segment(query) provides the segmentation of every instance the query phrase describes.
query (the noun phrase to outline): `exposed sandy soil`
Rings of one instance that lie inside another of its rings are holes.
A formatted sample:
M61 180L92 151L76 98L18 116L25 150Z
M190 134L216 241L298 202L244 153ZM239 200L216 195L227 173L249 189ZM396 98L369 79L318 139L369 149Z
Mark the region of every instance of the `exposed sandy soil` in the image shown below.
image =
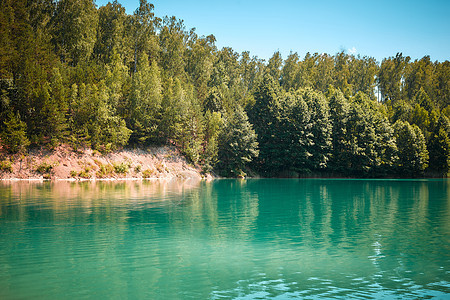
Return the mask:
M86 149L75 151L67 146L61 146L51 152L44 149L31 151L27 156L17 155L9 158L4 154L0 156L0 162L11 161L11 168L0 168L0 179L50 179L54 180L69 179L122 179L126 178L139 179L145 178L186 179L201 179L200 169L193 166L173 147L153 147L145 149L125 150L118 151L103 155L97 151ZM207 178L211 178L208 174Z

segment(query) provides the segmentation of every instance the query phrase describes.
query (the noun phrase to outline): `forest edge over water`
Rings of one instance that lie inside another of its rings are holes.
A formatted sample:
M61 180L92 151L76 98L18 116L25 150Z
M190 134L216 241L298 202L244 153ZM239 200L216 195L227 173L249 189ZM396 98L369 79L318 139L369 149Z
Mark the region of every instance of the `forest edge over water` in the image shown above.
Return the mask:
M341 52L334 55L307 53L302 60L296 52L283 59L278 51L266 62L246 52L238 53L230 48L217 49L214 36L198 36L194 29L187 30L182 21L174 17L159 18L153 14L154 6L144 0L132 15L126 14L124 7L116 1L98 8L93 0L29 1L1 1L0 19L0 177L8 177L16 164L32 159L36 152L58 153L61 148L102 157L125 150L168 148L182 156L202 174L215 173L222 176L305 177L311 176L358 177L448 177L450 154L450 62L432 62L429 55L414 61L400 53L379 63L374 58ZM29 164L34 171L51 178L54 161L44 161L41 165ZM118 163L104 168L119 173L132 166ZM145 170L135 169L137 165L132 170L142 177ZM91 167L86 176L94 172ZM97 163L96 172L102 169ZM78 172L75 177L84 177Z

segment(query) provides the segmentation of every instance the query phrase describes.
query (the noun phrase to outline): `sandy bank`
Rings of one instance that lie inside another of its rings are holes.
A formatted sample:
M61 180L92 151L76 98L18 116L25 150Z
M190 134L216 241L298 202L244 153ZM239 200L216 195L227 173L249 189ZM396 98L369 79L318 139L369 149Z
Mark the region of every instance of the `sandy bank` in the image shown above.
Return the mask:
M61 146L52 151L43 149L30 151L27 155L20 155L8 156L4 153L0 158L0 179L7 180L43 180L47 179L56 180L113 180L117 179L124 180L153 179L203 179L200 169L188 163L184 157L173 147L152 147L144 149L129 149L112 152L104 155L95 150L85 149L75 151L67 146Z

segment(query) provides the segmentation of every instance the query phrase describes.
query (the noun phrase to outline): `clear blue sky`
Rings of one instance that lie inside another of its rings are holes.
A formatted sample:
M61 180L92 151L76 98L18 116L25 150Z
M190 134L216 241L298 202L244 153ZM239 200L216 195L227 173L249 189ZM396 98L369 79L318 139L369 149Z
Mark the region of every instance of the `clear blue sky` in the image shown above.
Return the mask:
M353 53L375 57L379 61L386 57L393 56L399 51L413 59L421 58L425 55L430 55L432 61L441 61L450 60L450 0L406 1L387 0L377 1L334 1L330 0L308 1L283 0L273 1L262 0L258 1L232 0L225 1L205 0L149 0L155 7L155 13L157 17L172 16L184 20L187 30L195 26L197 34L204 35L214 34L217 40L216 44L219 49L226 46L231 47L237 52L248 51L261 58L268 60L277 49L285 59L291 51L296 52L303 58L307 52L313 52L334 54L342 50ZM139 4L139 0L117 0L125 7L128 14L132 14ZM96 0L98 6L106 4L108 0Z

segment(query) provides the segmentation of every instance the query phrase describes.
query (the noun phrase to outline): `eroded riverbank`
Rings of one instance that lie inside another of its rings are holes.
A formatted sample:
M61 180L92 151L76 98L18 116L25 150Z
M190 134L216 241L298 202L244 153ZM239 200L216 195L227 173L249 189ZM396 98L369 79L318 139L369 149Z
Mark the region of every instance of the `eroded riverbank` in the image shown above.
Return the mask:
M52 151L42 149L32 151L26 155L4 156L0 161L0 179L5 180L78 180L151 179L155 178L168 179L194 179L211 178L211 175L203 176L199 168L192 165L173 147L152 147L144 149L129 149L112 152L104 155L97 151L89 149L84 149L75 151L69 147L62 146Z

